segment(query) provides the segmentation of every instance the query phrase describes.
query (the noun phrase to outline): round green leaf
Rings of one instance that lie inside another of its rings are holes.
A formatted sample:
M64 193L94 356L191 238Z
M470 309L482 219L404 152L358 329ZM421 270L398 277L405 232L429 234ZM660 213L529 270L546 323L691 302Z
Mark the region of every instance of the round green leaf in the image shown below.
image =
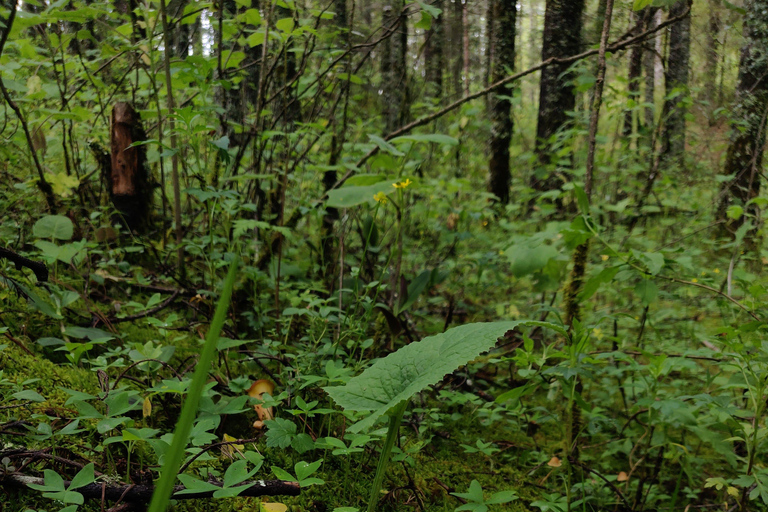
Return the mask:
M61 240L70 240L73 236L74 231L72 222L68 217L59 215L47 215L38 220L33 227L33 235L39 238L51 238Z

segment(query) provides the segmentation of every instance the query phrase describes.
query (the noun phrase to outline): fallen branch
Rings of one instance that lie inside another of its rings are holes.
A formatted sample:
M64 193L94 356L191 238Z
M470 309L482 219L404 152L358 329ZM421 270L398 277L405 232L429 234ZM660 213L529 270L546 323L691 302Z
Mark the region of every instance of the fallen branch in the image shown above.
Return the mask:
M118 483L97 482L75 489L86 499L132 502L149 502L155 489L153 485L129 485ZM238 496L245 497L273 496L280 495L296 496L300 494L300 488L297 482L274 480L258 480L246 482L236 488L244 488ZM0 484L26 487L30 485L44 485L44 479L17 473L0 474ZM173 490L172 499L177 500L202 499L213 497L215 490L178 494L186 488L182 485L176 485ZM212 484L222 488L222 482L213 481ZM71 482L65 480L64 484L67 489Z
M8 249L0 248L0 258L8 259L15 264L17 271L24 267L28 268L33 271L38 281L43 282L47 281L49 276L49 272L45 264L24 257Z

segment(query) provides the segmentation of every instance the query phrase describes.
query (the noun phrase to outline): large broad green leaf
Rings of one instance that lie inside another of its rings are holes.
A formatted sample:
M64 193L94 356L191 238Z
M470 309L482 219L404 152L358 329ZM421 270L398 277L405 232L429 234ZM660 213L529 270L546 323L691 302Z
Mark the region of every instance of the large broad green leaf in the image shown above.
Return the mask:
M374 201L374 196L379 193L389 194L396 190L390 181L383 181L372 185L362 186L349 186L331 190L328 194L329 197L327 203L327 207L343 208L347 208Z
M565 335L567 331L551 323L526 320L487 323L476 323L464 325L410 344L378 361L358 376L351 379L346 385L323 388L339 406L347 410L358 411L372 411L369 416L347 429L353 433L368 428L391 409L429 386L438 382L445 376L493 347L498 339L507 332L519 326L545 326Z
M33 235L39 238L54 238L60 240L70 240L73 235L73 223L68 217L59 215L47 215L38 220L33 227Z
M517 244L506 250L505 253L510 262L513 275L518 278L538 271L544 268L551 258L555 257L559 254L557 249L551 245L541 244L536 246L532 246L527 244Z

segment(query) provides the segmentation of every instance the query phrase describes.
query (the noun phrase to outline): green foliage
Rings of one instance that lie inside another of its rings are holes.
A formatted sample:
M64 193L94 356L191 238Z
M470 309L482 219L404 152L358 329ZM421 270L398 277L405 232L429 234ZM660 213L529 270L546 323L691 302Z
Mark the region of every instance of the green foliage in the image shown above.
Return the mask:
M407 6L408 58L397 90L411 101L401 120L430 120L393 138L385 130L382 58L387 41L379 13L346 12L352 27L337 26L343 14L325 6L286 2L189 3L171 15L171 31L185 26L205 36L170 57L170 89L177 108L169 113L158 3L145 3L126 13L107 2L35 3L18 14L0 58L0 76L30 129L31 147L14 109L0 109L0 244L50 268L50 283L37 283L29 269L0 258L0 428L2 471L41 477L40 486L3 491L0 508L91 510L78 491L90 482L123 484L157 480L157 468L182 463L184 472L162 471L163 485L184 484L183 495L210 491L214 511L267 509L240 494L249 483L271 477L299 483L302 495L279 499L295 511L403 510L416 503L427 512L506 510L670 510L718 508L760 510L768 503L766 305L762 211L768 201L759 195L715 213L725 186L737 175L717 175L732 133L748 130L748 123L729 117L741 42L743 6L715 3L713 14L729 28L718 32L716 79L696 71L689 90L660 91L647 103L643 79L633 92L624 76L631 49L611 55L590 198L584 192L588 100L597 78L591 60L573 64L573 87L581 101L542 159L536 144L538 75L529 74L501 91L512 105L510 205L497 205L487 192L489 118L480 98L428 119L467 90L473 95L485 87L485 10L467 10L470 62L464 77L462 51L443 55L441 98L424 79L437 47L431 45L457 18L426 1ZM154 199L146 232L127 230L93 149L109 145L112 104L129 99L141 115L148 138L131 146L147 150L148 187ZM689 119L685 167L663 166L659 154L666 114L660 100L681 100ZM581 316L570 331L563 330L563 293L573 249L590 242L579 302ZM519 11L518 64L535 64L542 50L531 33L536 9ZM694 7L692 69L705 68L711 22ZM51 212L39 191L33 150L61 208ZM178 158L181 239L176 240L171 168ZM616 2L616 9L669 7L671 0ZM249 397L251 383L270 379L275 392ZM230 309L221 316L222 290L234 286ZM572 464L565 455L574 434L581 452ZM554 184L545 191L531 186L534 176ZM242 265L225 283L226 270L235 259ZM199 504L178 499L178 510L197 509ZM172 433L177 424L189 429L188 436ZM594 19L594 2L583 19Z
M150 512L158 512L165 510L171 497L174 483L183 458L185 449L192 427L193 421L198 411L198 405L206 382L209 369L215 353L216 347L229 305L235 282L236 273L239 259L235 258L231 263L209 332L204 346L174 433L173 440L166 454L166 458L157 487L149 507ZM246 472L244 461L238 461L229 467L237 469L225 473L224 481L225 489L241 482L253 474ZM237 494L224 493L228 496Z
M472 324L463 325L408 345L378 361L360 375L351 379L346 385L323 388L338 405L346 410L370 412L365 418L348 429L353 433L369 428L383 415L430 385L435 384L446 375L491 348L502 334L521 326L546 326L565 335L563 329L553 324L525 320L519 321Z

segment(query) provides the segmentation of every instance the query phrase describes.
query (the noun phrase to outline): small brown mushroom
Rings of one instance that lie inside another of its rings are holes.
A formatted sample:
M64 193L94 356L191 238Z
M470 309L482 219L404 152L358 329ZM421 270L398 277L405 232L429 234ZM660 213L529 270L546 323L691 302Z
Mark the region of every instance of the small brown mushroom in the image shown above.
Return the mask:
M267 379L259 379L252 384L248 391L248 395L258 399L262 399L264 393L272 394L275 387L274 383ZM254 406L254 407L260 420L255 421L253 425L255 429L262 429L264 426L264 420L269 420L274 418L272 406L265 408L258 404Z

